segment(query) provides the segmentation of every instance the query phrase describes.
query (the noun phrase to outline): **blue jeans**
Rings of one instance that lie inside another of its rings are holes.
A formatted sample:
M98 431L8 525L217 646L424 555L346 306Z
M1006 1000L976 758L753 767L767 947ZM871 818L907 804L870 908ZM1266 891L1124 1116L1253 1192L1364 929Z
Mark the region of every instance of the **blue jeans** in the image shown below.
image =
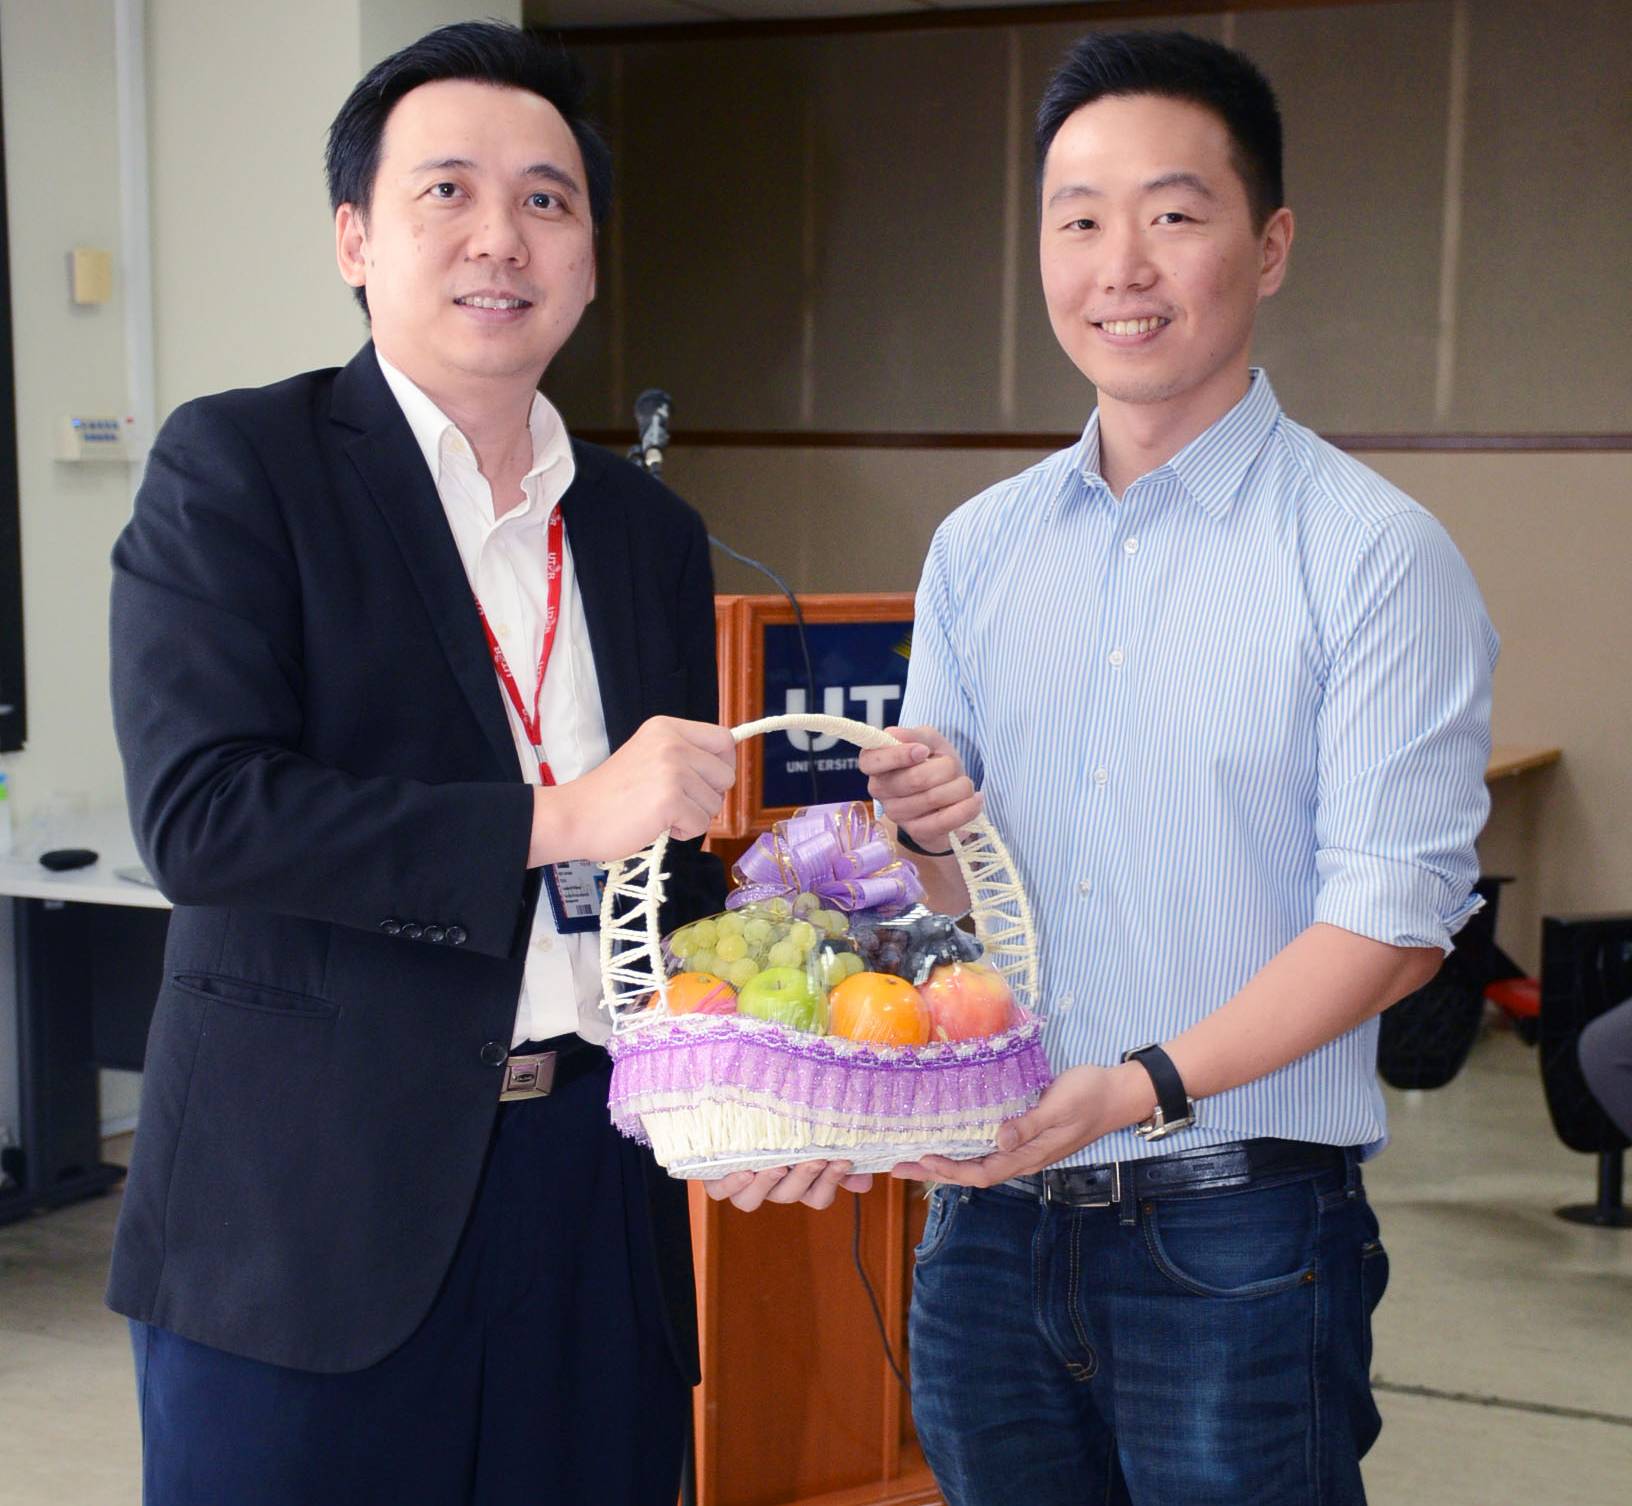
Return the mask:
M1107 1208L1071 1209L1007 1186L985 1190L937 1187L917 1256L910 1324L914 1421L947 1506L1349 1506L1364 1506L1359 1461L1381 1429L1370 1391L1371 1315L1387 1283L1388 1263L1352 1152L1344 1169L1267 1178L1243 1188L1187 1194L1179 1191Z

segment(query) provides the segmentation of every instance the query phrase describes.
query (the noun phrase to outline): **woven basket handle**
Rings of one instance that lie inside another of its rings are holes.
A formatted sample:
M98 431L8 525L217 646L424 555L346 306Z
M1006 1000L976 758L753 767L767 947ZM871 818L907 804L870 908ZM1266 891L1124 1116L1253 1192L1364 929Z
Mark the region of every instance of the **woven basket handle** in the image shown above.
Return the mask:
M670 838L665 831L642 852L610 866L601 907L601 954L603 1001L616 1031L626 1031L667 1016L667 983L658 918L664 896L662 862ZM981 816L950 834L950 842L970 896L970 914L991 962L1001 971L1024 1006L1035 1007L1037 988L1037 951L1031 911L1006 848L986 817ZM898 745L899 740L878 728L850 719L807 713L767 717L732 728L737 744L756 736L783 731L800 731L839 738L865 750ZM644 1007L655 987L663 1005L657 1010Z

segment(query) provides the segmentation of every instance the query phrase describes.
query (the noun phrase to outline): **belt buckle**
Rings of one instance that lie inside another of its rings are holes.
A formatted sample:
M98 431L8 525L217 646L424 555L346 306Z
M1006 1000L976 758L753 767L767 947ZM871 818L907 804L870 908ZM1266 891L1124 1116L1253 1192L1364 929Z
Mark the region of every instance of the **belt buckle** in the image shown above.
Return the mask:
M499 1102L509 1102L547 1096L553 1087L557 1053L547 1052L524 1056L514 1056L507 1058Z
M1109 1196L1088 1198L1060 1197L1055 1194L1047 1172L1042 1173L1044 1203L1061 1202L1065 1206L1077 1208L1103 1208L1120 1204L1122 1196L1121 1162L1109 1163L1112 1174Z

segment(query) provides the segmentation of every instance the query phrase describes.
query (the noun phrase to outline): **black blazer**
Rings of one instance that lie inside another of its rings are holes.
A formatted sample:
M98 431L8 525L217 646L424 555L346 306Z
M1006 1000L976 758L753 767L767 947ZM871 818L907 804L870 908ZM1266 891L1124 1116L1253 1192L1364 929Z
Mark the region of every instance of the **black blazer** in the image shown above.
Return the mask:
M367 345L348 366L187 403L165 423L113 561L111 688L130 811L141 855L175 907L145 1065L140 1123L116 1238L108 1297L115 1310L233 1353L316 1371L348 1371L377 1362L407 1338L430 1306L474 1197L519 994L539 882L525 868L532 808L469 587L426 462ZM576 479L561 501L613 749L653 714L718 720L712 586L705 530L694 511L632 464L575 442ZM631 1233L659 1266L678 1364L696 1378L695 1323L685 1191L643 1156L648 1225ZM721 908L724 873L696 844L672 844L667 925Z

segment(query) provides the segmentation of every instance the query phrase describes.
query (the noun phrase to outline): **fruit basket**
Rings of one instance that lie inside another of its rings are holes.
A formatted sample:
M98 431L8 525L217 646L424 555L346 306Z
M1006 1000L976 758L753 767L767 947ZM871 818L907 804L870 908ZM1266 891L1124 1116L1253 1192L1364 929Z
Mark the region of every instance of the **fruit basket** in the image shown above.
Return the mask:
M676 1177L714 1177L817 1159L847 1159L857 1171L880 1171L930 1153L966 1160L993 1151L999 1125L1033 1105L1050 1078L1035 1016L1037 957L1031 911L1001 838L983 817L952 835L951 843L970 895L974 937L912 903L917 873L892 847L864 804L812 807L759 839L733 870L738 883L725 913L660 936L665 837L610 870L602 904L603 1002L613 1025L611 1115L622 1132L651 1145L659 1162ZM732 729L736 740L793 729L832 736L865 748L893 745L894 738L863 723L817 715L771 717ZM987 1033L991 995L999 989L1010 1004L996 1033Z

